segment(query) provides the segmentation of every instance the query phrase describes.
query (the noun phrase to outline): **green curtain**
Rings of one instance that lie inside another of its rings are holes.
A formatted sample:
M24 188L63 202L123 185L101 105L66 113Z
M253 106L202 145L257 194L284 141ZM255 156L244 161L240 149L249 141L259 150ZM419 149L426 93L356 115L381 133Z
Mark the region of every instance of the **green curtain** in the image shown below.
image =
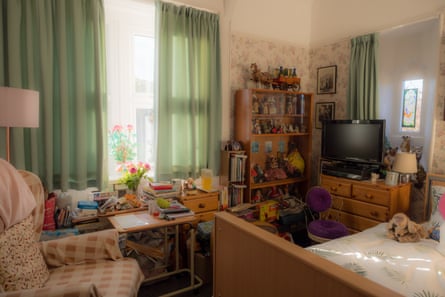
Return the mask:
M37 90L40 98L40 124L38 129L11 128L11 161L16 167L29 170L38 174L49 191L56 189L84 189L89 186L104 186L107 178L105 164L107 138L105 113L106 107L104 17L103 4L101 0L2 0L0 10L1 39L0 54L0 85ZM0 137L4 137L5 132L3 127Z
M349 118L362 120L373 119L377 117L378 106L377 105L377 58L378 34L370 34L351 39L351 49L350 64L349 81L347 101L347 110Z
M161 180L167 180L171 178L197 177L201 168L211 168L215 173L219 172L221 131L221 80L219 15L191 8L158 1L156 5L156 42L158 81L156 93L158 104L158 116L157 163L157 178Z

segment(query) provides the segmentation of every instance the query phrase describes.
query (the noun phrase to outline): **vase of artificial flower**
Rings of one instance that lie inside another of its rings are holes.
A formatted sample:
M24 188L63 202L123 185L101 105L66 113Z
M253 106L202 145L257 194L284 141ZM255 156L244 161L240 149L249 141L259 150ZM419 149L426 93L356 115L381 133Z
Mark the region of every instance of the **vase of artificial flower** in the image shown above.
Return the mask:
M126 163L118 167L118 171L123 172L123 176L119 180L121 183L126 185L129 190L136 194L137 194L138 187L142 179L146 179L151 180L151 178L146 175L150 170L151 168L148 163L140 162L135 163L133 162L126 162Z

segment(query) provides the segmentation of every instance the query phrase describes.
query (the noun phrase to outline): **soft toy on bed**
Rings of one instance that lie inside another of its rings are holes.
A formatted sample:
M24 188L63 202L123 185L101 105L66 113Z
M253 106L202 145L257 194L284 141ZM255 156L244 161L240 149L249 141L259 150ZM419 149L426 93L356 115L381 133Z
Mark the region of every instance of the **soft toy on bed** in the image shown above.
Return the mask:
M428 235L424 228L420 225L409 219L409 217L402 213L396 213L391 220L387 223L387 237L395 240L399 242L417 242L421 239L427 237Z

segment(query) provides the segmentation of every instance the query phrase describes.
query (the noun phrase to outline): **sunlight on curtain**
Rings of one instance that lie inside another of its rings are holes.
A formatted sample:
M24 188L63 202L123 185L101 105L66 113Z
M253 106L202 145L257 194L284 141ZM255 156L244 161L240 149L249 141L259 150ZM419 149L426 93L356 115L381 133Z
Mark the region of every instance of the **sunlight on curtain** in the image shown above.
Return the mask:
M363 120L372 119L376 119L377 115L377 79L376 56L378 34L370 34L351 39L351 47L350 66L348 92L347 103L349 119L358 119Z
M16 167L29 170L38 174L49 191L56 189L84 189L90 186L103 186L106 178L103 167L106 147L105 89L104 16L102 0L79 0L75 1L63 0L42 0L36 1L18 0L16 1L3 1L1 8L1 27L0 78L1 85L38 90L40 94L40 127L31 131L20 129L12 129L12 162Z
M156 46L158 66L158 114L157 177L161 180L168 180L174 178L197 177L201 168L212 168L214 172L219 172L219 167L221 124L221 80L219 15L183 6L178 6L169 3L157 2L156 11L157 42Z

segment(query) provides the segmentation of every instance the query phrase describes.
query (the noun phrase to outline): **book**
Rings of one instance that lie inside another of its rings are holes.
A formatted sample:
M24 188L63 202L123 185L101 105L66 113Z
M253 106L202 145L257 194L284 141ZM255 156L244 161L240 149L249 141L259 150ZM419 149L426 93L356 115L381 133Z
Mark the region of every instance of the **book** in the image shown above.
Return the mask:
M190 209L185 206L179 202L175 200L174 200L170 202L170 206L167 208L160 208L158 205L159 212L162 214L169 214L167 215L173 214L190 212Z
M172 213L166 214L165 213L164 218L168 220L171 219L179 218L182 217L193 216L196 214L192 211L190 210L186 212L176 213Z
M150 187L154 190L158 191L161 190L171 190L173 189L173 185L170 183L154 182L156 183L150 183Z

